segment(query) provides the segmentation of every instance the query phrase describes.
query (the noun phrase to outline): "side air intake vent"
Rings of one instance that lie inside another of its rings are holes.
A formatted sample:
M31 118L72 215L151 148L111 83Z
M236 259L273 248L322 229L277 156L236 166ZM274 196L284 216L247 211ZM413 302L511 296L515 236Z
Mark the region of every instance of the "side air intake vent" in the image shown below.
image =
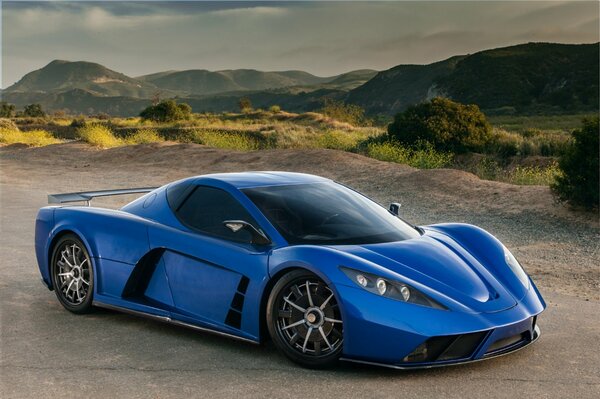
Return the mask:
M241 329L242 313L244 303L245 295L249 282L248 277L242 276L239 283L237 288L237 292L235 293L225 320L225 324L237 329Z

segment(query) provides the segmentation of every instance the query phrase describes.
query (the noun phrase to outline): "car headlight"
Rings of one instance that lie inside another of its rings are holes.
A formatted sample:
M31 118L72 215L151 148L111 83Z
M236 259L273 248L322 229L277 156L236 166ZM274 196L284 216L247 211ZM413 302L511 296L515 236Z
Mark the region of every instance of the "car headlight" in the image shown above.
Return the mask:
M503 246L505 261L510 268L517 277L526 288L529 288L529 280L528 276L520 264L511 252L504 246Z
M340 267L341 270L356 284L362 288L374 294L401 301L434 308L446 310L446 307L409 285L398 281L392 281L376 275L345 267Z

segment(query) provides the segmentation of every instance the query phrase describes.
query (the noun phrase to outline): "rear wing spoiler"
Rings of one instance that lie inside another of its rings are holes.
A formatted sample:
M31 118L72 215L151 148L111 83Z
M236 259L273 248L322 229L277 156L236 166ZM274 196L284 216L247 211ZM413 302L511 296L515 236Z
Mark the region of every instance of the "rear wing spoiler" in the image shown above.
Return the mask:
M59 204L75 202L85 202L89 206L91 200L97 197L113 196L120 195L143 193L147 193L152 191L159 187L145 187L141 188L120 189L108 190L100 190L96 191L80 192L57 194L48 194L48 204Z

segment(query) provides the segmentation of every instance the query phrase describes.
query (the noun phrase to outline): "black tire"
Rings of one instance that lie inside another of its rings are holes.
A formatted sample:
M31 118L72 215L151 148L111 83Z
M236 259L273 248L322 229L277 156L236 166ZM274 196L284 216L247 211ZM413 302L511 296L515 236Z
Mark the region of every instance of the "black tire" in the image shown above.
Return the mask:
M54 246L51 259L51 273L54 290L59 301L65 309L77 314L89 313L92 309L93 294L94 286L94 276L92 260L83 242L75 234L66 234L60 238Z
M332 291L320 278L306 270L299 269L290 272L282 277L275 285L271 291L267 305L266 320L270 335L278 349L291 360L305 367L314 368L328 368L337 364L343 350L343 324L339 304Z

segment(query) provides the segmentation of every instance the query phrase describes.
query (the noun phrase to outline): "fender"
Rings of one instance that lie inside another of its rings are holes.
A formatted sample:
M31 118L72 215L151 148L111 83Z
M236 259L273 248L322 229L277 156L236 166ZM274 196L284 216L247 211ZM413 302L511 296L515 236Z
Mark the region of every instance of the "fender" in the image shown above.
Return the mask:
M483 265L491 273L507 287L517 299L521 299L526 295L529 290L523 286L506 263L502 261L504 258L504 248L502 244L495 236L483 229L473 225L458 223L447 223L427 226L425 228L442 234L458 243L461 247L465 249Z

